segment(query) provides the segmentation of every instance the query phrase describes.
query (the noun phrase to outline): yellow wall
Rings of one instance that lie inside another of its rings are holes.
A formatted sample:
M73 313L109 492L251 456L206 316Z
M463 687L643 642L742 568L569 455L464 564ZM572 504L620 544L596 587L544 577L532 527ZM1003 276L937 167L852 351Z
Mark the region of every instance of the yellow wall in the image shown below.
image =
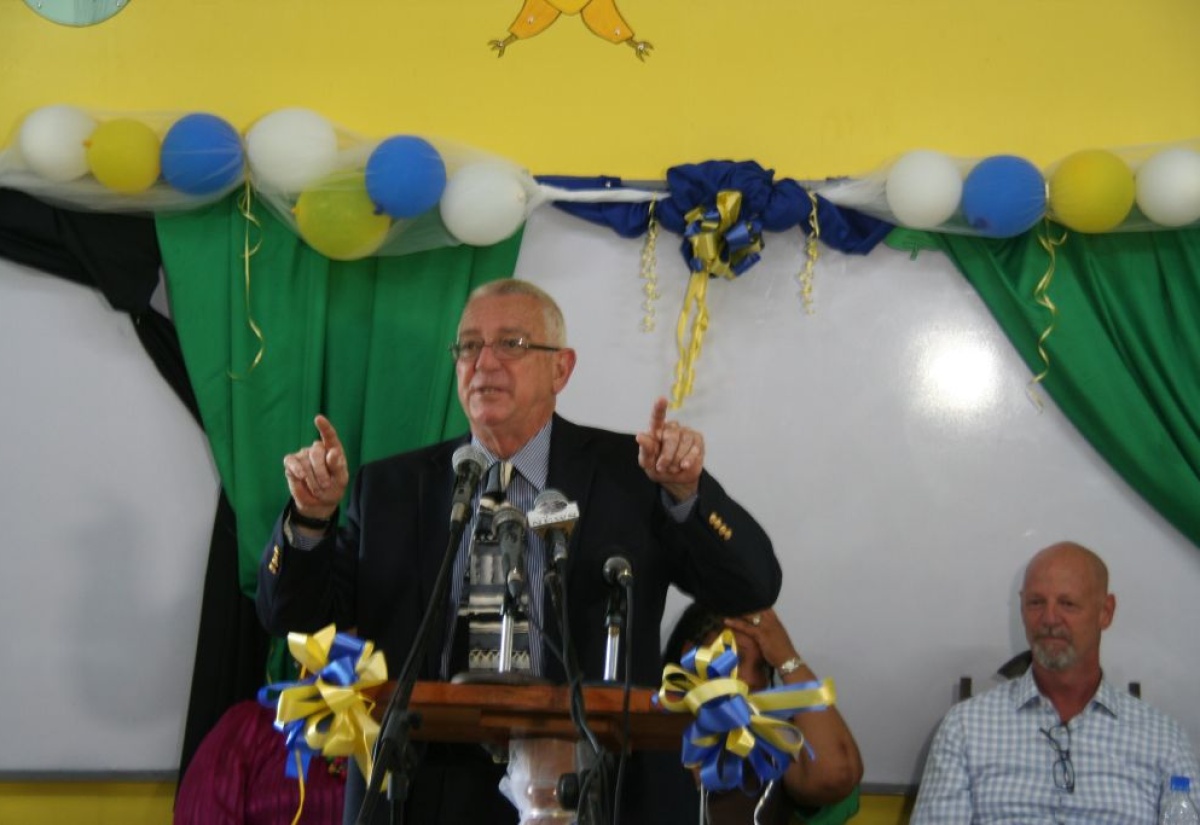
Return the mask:
M90 825L165 825L171 823L174 783L65 783L9 784L0 783L0 822L24 825L58 825L69 822ZM863 796L859 815L853 820L858 825L907 825L909 800L894 796Z
M609 174L658 179L671 164L715 158L754 159L792 178L869 173L907 149L933 148L966 158L1011 151L1044 166L1080 148L1120 148L1200 137L1200 48L1200 4L1194 0L861 0L819 3L790 0L617 0L632 29L656 48L643 65L626 46L611 45L588 33L578 17L562 17L549 30L496 58L486 43L504 35L521 0L253 0L131 0L127 10L94 28L70 29L44 21L16 0L0 4L0 135L32 108L56 102L130 112L212 110L245 129L258 116L288 105L310 106L345 128L372 137L407 132L452 139L504 155L539 173Z

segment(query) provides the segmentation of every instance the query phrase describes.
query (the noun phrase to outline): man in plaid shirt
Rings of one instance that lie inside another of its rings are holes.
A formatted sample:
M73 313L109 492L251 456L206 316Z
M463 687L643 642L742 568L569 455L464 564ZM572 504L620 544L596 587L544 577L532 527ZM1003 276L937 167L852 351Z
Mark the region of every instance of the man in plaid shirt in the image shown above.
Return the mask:
M1200 765L1180 724L1104 680L1099 658L1101 633L1111 625L1116 599L1108 590L1108 568L1096 554L1077 543L1061 542L1041 550L1027 565L1021 597L1021 614L1034 662L1025 675L954 707L943 721L932 744L911 823L918 825L930 823L1085 823L1156 824L1160 801L1173 775L1191 776L1194 801L1200 781Z

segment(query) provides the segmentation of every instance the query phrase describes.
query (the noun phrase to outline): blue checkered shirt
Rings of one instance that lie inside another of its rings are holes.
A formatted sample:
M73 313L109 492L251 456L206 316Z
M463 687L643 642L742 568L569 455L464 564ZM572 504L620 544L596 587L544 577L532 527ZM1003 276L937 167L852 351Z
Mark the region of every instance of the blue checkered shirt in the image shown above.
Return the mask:
M911 824L932 823L1011 823L1023 825L1050 823L1154 825L1172 774L1192 777L1192 799L1200 804L1200 767L1183 728L1171 718L1104 681L1087 707L1069 722L1070 740L1069 752L1075 781L1072 793L1056 785L1055 776L1056 751L1043 731L1061 723L1057 712L1037 688L1030 670L1023 676L955 706L945 717L932 743Z

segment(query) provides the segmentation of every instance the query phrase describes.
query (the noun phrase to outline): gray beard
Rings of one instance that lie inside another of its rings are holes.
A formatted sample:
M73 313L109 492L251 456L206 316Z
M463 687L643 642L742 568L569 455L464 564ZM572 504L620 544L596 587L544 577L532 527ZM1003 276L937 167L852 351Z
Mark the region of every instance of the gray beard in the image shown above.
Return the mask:
M1033 657L1038 664L1047 670L1056 672L1065 670L1074 665L1077 659L1077 653L1073 646L1069 646L1058 652L1052 652L1039 642L1033 642L1032 649Z

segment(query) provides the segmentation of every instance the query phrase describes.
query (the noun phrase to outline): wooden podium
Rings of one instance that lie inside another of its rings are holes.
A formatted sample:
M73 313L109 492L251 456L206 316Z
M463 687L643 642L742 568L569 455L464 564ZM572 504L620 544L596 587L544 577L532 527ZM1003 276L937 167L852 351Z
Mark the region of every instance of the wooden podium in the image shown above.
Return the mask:
M460 684L444 682L418 682L414 687L409 710L420 713L420 726L411 732L413 740L508 746L509 774L522 825L549 825L574 821L575 811L564 809L557 795L559 777L579 770L575 755L578 734L569 714L569 688L560 685ZM692 720L689 715L666 712L651 703L655 690L636 688L630 691L629 729L631 750L679 750L684 729ZM601 685L583 688L587 724L606 747L619 754L624 741L623 710L623 687ZM389 682L379 690L377 706L381 711L388 703L395 684Z

